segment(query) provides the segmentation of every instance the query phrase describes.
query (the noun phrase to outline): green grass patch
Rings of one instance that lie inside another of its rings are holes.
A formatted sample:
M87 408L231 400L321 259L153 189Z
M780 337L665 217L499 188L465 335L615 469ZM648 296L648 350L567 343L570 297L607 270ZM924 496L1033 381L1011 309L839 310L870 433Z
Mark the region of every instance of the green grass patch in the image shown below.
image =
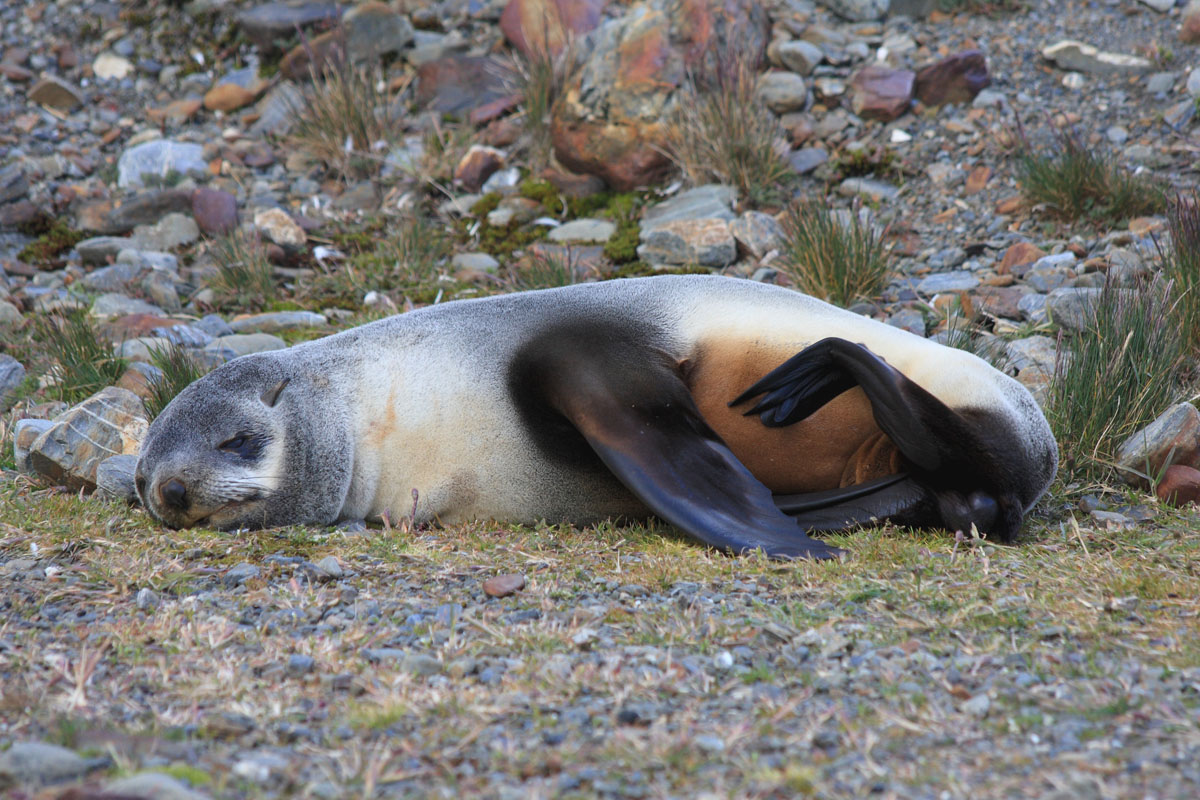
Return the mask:
M128 366L128 362L115 354L113 346L100 335L87 315L82 311L65 316L51 315L35 319L35 336L40 342L42 352L53 364L51 371L55 379L46 390L50 396L69 403L76 403L117 382Z
M209 280L208 285L216 293L221 304L247 307L258 310L275 300L279 290L274 277L274 269L268 258L265 245L257 234L238 229L230 234L210 241L208 250L217 268L216 274Z
M164 347L151 350L151 363L162 372L162 376L150 385L151 395L144 403L151 419L156 418L175 396L189 385L204 375L208 370L186 349L173 343Z
M800 290L838 305L847 306L859 299L873 297L885 287L890 273L887 256L880 233L856 212L832 212L819 203L809 200L790 206L781 222L784 233L779 268Z
M64 219L57 219L32 242L27 245L16 255L21 261L44 268L56 268L62 265L59 256L72 248L86 237L85 233L71 229Z

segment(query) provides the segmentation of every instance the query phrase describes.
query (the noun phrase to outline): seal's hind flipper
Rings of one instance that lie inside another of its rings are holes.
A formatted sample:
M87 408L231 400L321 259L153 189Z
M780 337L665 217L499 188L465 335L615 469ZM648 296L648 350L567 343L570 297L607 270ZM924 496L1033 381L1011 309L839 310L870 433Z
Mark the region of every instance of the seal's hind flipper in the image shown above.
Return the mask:
M594 331L549 331L529 345L515 362L510 384L519 407L531 422L531 430L552 430L550 415L560 414L575 430L558 433L558 450L564 450L571 432L577 431L609 470L656 515L703 543L738 554L761 548L771 557L830 559L843 551L808 537L796 522L776 508L769 489L755 478L704 420L672 360L643 344L649 337L632 332L615 333L599 342Z

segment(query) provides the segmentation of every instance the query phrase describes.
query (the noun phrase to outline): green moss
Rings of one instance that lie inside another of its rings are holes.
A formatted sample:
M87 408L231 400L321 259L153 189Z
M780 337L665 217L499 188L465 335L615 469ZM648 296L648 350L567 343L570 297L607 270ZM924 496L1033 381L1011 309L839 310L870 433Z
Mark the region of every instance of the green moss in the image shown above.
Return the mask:
M494 256L501 257L508 257L514 252L544 238L548 232L548 228L541 226L522 226L515 222L505 226L493 226L483 222L477 232L480 250Z
M18 258L28 263L37 265L46 264L52 264L59 255L73 247L87 236L84 233L72 230L62 219L55 221L51 227L35 240L29 244L18 253Z
M497 208L502 198L501 194L494 192L486 194L471 207L470 211L473 216L481 218L485 218L489 213Z
M549 214L555 217L560 217L567 206L556 187L547 181L542 181L530 178L520 183L519 192L520 196L539 202Z
M212 779L209 774L198 768L188 764L177 763L164 767L158 768L159 771L169 775L177 779L185 781L193 787L203 786L211 783Z
M637 261L637 248L640 242L640 226L635 222L623 222L618 224L616 232L612 235L604 246L603 253L605 257L617 264L626 264Z

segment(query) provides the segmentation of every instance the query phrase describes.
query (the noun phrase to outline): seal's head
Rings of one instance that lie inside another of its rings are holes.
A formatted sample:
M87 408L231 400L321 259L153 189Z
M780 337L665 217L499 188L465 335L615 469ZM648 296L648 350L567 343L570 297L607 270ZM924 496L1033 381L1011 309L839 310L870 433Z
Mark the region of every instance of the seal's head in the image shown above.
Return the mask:
M153 517L174 528L204 525L225 529L270 527L305 522L321 524L335 521L342 506L351 478L352 454L347 425L325 382L306 371L298 373L288 370L284 359L270 353L238 358L205 376L181 392L153 422L142 447L135 478L138 495Z

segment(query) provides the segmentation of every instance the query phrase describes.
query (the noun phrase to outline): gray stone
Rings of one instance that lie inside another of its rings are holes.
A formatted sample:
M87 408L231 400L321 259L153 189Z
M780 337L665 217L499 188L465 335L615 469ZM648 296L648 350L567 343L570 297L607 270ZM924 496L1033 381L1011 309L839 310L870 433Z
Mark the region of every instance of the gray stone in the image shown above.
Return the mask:
M149 296L151 301L169 313L177 313L182 309L177 287L177 279L169 273L159 270L151 270L142 277L141 290Z
M283 136L288 132L294 123L297 110L304 107L305 100L302 92L297 85L290 81L283 81L268 92L258 103L254 109L259 119L250 127L249 134L254 137Z
M1169 93L1173 88L1178 75L1173 72L1157 72L1148 76L1146 80L1146 92L1153 94Z
M100 268L84 276L81 282L83 286L92 291L103 292L122 292L138 280L144 270L140 266L130 263L117 263L110 266Z
M930 274L920 281L916 288L919 293L930 295L942 292L951 292L968 291L979 286L980 282L970 271L962 270Z
M334 556L330 555L323 558L316 564L317 569L325 576L332 579L338 579L344 576L344 571L338 559Z
M222 581L229 586L236 586L241 584L248 580L256 579L261 576L261 569L257 566L246 562L242 562L228 569L222 577Z
M791 152L788 157L793 168L799 175L807 174L828 161L828 152L822 147L804 147Z
M1073 275L1068 269L1051 266L1040 266L1036 264L1025 272L1023 281L1039 293L1048 293L1056 289L1066 286L1071 282Z
M675 197L647 208L643 213L640 223L640 231L643 239L661 225L678 220L715 219L730 221L734 219L735 215L731 207L737 200L736 190L732 187L718 184L710 184L684 191Z
M568 222L550 231L547 238L552 241L559 242L571 242L600 243L607 242L616 231L616 225L612 222L607 220L586 218L580 218Z
M691 264L714 267L726 266L736 260L737 252L736 243L730 231L729 223L721 219L702 219L679 220L657 225L649 235L642 237L643 242L637 249L639 258L649 263L672 264L680 265Z
M1048 319L1047 296L1039 294L1029 294L1022 297L1018 302L1018 307L1022 319L1037 324L1044 322Z
M1143 4L1148 6L1158 12L1164 14L1170 11L1176 4L1175 0L1140 0Z
M267 333L252 333L250 334L235 334L219 337L215 339L204 348L206 352L220 353L226 351L232 353L234 357L255 353L286 349L287 343L278 337Z
M1168 166L1172 163L1171 157L1151 145L1137 144L1132 144L1123 149L1123 157L1132 164L1154 168L1162 168ZM1195 102L1189 99L1186 104L1193 111L1188 116L1189 118L1194 114Z
M238 318L230 321L229 326L235 333L274 333L282 331L311 328L320 328L328 325L328 320L323 314L307 311L284 311L259 314Z
M493 192L508 194L519 184L522 178L520 169L515 167L499 170L491 175L483 184L480 191L485 194Z
M31 470L73 490L95 488L98 467L106 459L115 455L136 455L147 432L149 422L141 399L131 391L116 387L107 387L58 417L49 428L42 433L30 447L27 461Z
M161 773L146 772L113 781L106 786L105 792L112 795L147 798L147 800L210 800L207 795L189 788L175 778Z
M824 59L825 55L823 50L818 46L810 42L802 40L793 40L780 43L777 47L776 51L779 61L788 69L802 76L808 76Z
M337 2L269 2L239 12L235 19L247 36L263 51L277 48L277 40L285 40L294 35L297 28L302 29L310 28L318 23L336 21L341 11Z
M315 667L315 661L312 656L305 654L293 654L289 656L287 664L287 673L292 676L301 676L312 672Z
M802 76L794 72L773 71L762 74L758 80L757 93L764 103L777 114L801 110L807 105L808 93L807 84Z
M135 472L138 459L136 455L122 454L109 457L100 462L96 470L96 494L100 497L134 503L139 502L135 485Z
M25 367L21 363L11 356L6 354L0 354L0 411L7 411L12 405L14 401L14 394L24 381L26 373Z
M147 587L142 587L137 593L135 597L135 605L139 610L148 611L152 611L158 608L161 603L160 599L156 593L151 589ZM160 796L156 794L155 797Z
M489 254L480 252L460 253L451 258L451 267L456 270L473 270L488 273L496 273L499 268L499 262Z
M192 204L192 191L178 188L167 188L144 191L125 199L105 216L103 226L96 232L107 234L123 234L140 225L152 225L169 213L190 212Z
M270 208L256 212L254 216L254 226L265 235L267 239L285 248L296 249L302 248L308 239L304 231L292 218L287 212L279 208Z
M846 178L838 185L837 190L839 194L849 197L862 197L873 202L893 201L899 196L900 190L896 187L888 183L873 179L857 177Z
M13 784L31 786L54 783L75 779L85 774L90 768L89 762L72 751L56 745L31 741L14 743L8 750L0 753L0 786Z
M0 298L0 327L12 326L20 324L24 318L20 310L12 304Z
M126 339L117 346L117 356L138 363L147 363L152 360L154 352L166 350L170 345L170 341L163 337L150 336Z
M133 231L133 244L136 249L148 251L166 251L194 243L200 236L199 228L192 216L176 212L165 215L157 222L150 226L138 226Z
M740 246L756 258L761 258L768 252L777 248L783 240L784 233L779 223L770 215L757 211L748 211L729 223L730 232Z
M1062 69L1101 75L1132 74L1147 72L1153 69L1153 63L1144 57L1102 51L1091 45L1075 40L1063 40L1043 49L1042 56Z
M127 188L146 186L145 177L150 176L164 180L172 172L186 174L193 171L204 173L208 166L203 157L203 147L198 144L162 139L157 139L127 148L118 159L118 187Z
M342 25L345 32L347 55L355 62L375 61L386 54L399 52L413 41L414 29L409 19L380 2L367 2L349 9L343 16Z
M889 17L906 16L915 19L924 19L937 8L938 0L890 0L888 11Z
M839 16L847 20L857 22L879 20L888 12L889 0L821 0L821 4L825 6Z
M16 162L0 169L0 204L11 202L24 196L29 188L29 184L22 166Z
M122 250L135 247L135 241L130 238L110 236L100 236L82 240L76 244L75 248L84 265L103 265L108 263L110 259L115 259Z
M990 708L990 699L986 692L982 692L967 700L962 704L961 709L964 713L974 717L981 718L986 717Z
M1096 306L1103 290L1098 288L1061 288L1053 291L1047 298L1047 308L1054 321L1064 328L1073 331L1082 331L1089 325L1094 316Z
M1058 348L1055 340L1046 336L1037 335L1011 341L1007 344L1006 353L1010 366L1020 374L1029 371L1038 372L1048 379L1054 374L1058 357Z
M27 473L32 471L28 461L29 451L33 444L43 433L51 428L54 423L48 419L25 418L16 421L13 428L13 444L14 460L19 470Z
M893 314L886 320L888 324L924 338L926 334L926 322L923 314L915 309L907 308L900 310Z
M79 106L84 104L87 98L76 85L54 75L45 75L29 89L26 96L32 102L62 111L72 111Z
M1130 482L1143 487L1148 487L1151 479L1156 479L1169 464L1181 464L1193 467L1200 466L1200 413L1191 403L1178 403L1167 410L1149 425L1133 434L1117 448L1115 461L1124 478Z
M160 316L164 314L162 309L143 300L116 293L106 293L96 298L89 311L90 316L105 318L124 316L132 314L146 314Z

